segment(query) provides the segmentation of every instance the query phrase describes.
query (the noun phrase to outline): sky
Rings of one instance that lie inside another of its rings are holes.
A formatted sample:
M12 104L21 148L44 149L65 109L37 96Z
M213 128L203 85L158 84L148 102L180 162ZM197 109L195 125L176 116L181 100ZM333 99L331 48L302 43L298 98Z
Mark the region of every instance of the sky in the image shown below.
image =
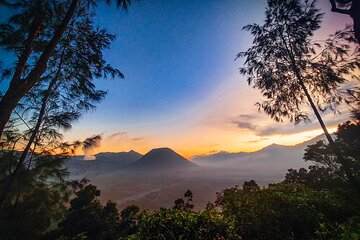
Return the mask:
M247 85L245 78L237 72L242 64L241 60L234 61L235 55L251 46L252 36L241 28L248 23L262 23L266 4L263 0L250 1L240 0L171 0L143 0L132 5L127 13L100 4L96 12L96 24L117 36L110 49L105 51L105 57L108 62L122 71L126 79L95 79L96 86L100 89L109 91L106 97L98 106L96 111L83 116L81 120L74 124L73 129L64 133L65 141L80 140L95 134L102 134L103 138L100 147L93 152L114 152L134 150L144 154L153 148L162 147L169 147L187 157L221 151L237 152L242 151L254 151L273 143L291 145L305 141L322 133L318 124L312 116L313 122L308 124L278 123L265 114L258 112L254 104L262 99L258 91ZM326 0L322 0L317 3L325 14L321 30L317 32L316 37L321 38L351 22L348 16L330 12L330 3ZM345 109L340 116L329 112L322 115L331 132L335 130L337 124L349 118Z

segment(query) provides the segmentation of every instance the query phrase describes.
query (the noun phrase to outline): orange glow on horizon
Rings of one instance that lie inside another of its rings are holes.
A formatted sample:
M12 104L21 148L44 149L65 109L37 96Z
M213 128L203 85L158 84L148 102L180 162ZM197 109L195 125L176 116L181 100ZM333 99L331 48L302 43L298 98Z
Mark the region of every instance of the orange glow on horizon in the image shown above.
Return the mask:
M251 152L259 150L274 143L276 144L289 146L298 144L309 140L324 133L321 128L311 130L298 132L293 134L280 134L268 136L263 140L256 142L248 141L250 135L242 136L241 133L236 132L230 135L226 136L230 141L224 145L206 144L196 146L192 141L184 141L181 137L178 141L172 140L170 145L159 145L158 143L149 141L141 145L122 144L120 145L112 144L105 138L100 147L94 150L93 154L104 152L120 152L133 150L141 154L145 154L153 148L164 147L169 147L181 155L188 159L197 155L206 155L215 153L220 151L235 152ZM337 125L328 127L328 131L332 133L336 131ZM80 148L76 154L81 155L83 154Z

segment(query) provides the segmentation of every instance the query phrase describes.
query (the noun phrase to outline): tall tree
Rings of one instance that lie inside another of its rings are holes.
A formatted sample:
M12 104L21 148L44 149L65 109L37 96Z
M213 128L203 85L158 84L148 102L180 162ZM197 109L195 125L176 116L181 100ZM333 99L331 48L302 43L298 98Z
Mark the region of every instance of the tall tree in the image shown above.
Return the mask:
M349 15L353 20L353 25L355 34L358 44L360 44L360 1L358 0L330 0L331 6L332 6L331 11L338 13L345 14Z
M1 33L0 44L6 49L11 51L17 55L17 60L14 68L14 72L10 78L10 83L8 88L0 100L0 137L2 136L5 126L17 104L36 84L40 82L44 73L48 68L49 59L53 56L56 48L66 32L71 30L69 27L69 22L78 20L74 17L77 10L81 7L86 7L87 12L91 6L96 6L97 1L66 0L60 1L51 0L43 1L39 0L33 1L21 0L19 1L2 1L0 3L15 8L15 14L11 16L7 24L3 24L0 29ZM131 0L116 0L117 6L127 10ZM105 0L106 3L111 3L111 0ZM34 60L34 55L38 57Z
M85 112L96 107L93 105L104 98L106 92L96 89L92 81L95 77L123 77L120 71L112 67L103 59L102 50L109 47L114 36L108 33L103 29L95 29L91 21L92 13L85 11L85 8L80 8L75 15L77 19L76 24L70 24L72 31L65 33L64 39L59 43L54 54L49 61L49 68L45 73L40 82L20 101L17 112L30 117L21 117L16 120L12 120L13 123L18 124L25 123L28 130L24 131L22 145L17 144L17 148L21 153L16 161L17 165L6 182L5 189L1 192L0 199L0 204L2 204L10 190L15 179L19 176L18 172L27 160L32 157L33 153L44 153L53 143L61 142L61 135L59 131L71 128L72 122L77 120ZM8 131L13 132L16 128L10 125ZM7 133L3 140L7 140ZM47 154L53 154L52 151Z
M314 31L320 27L322 15L316 7L314 1L286 0L269 0L266 10L266 17L264 25L253 24L245 26L244 29L251 32L254 37L253 44L246 52L241 52L236 56L246 58L244 66L240 68L240 73L247 76L248 83L261 91L266 100L257 104L258 108L263 110L277 121L282 121L287 118L296 123L309 120L308 114L301 109L306 102L310 106L321 126L332 149L342 165L346 174L355 187L359 189L359 184L354 178L347 160L342 155L330 135L320 114L319 110L323 111L330 109L335 111L342 98L338 90L339 86L347 81L347 75L356 78L354 71L360 67L360 53L358 47L352 47L344 41L339 31L322 43L310 41Z

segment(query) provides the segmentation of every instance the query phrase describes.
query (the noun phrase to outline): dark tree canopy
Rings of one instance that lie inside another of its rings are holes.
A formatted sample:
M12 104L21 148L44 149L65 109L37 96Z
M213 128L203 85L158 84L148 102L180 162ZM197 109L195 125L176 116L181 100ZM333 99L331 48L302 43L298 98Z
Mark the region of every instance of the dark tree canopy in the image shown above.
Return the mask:
M289 169L284 181L286 183L295 183L302 184L317 189L345 188L343 187L348 185L347 176L341 163L337 157L333 152L331 147L323 141L318 141L317 143L308 146L305 151L304 160L312 163L308 170L303 168L298 170ZM360 178L360 142L359 138L360 134L360 123L357 119L353 121L348 121L339 125L336 133L335 134L336 138L335 142L344 156L350 164L350 168L354 177L358 179Z
M71 33L74 29L72 27L76 26L83 19L78 18L77 14L82 11L86 14L91 14L87 23L91 28L93 24L90 19L95 15L91 11L92 7L96 6L98 1L65 0L61 1L50 0L46 1L37 0L33 1L22 0L18 1L5 1L0 1L0 3L13 10L14 14L9 18L8 22L1 25L0 30L1 33L0 42L1 47L15 54L17 59L13 67L13 71L7 76L10 83L8 89L1 95L0 104L0 138L2 135L3 131L19 101L35 86L42 81L45 73L49 68L49 62L52 56L54 56L56 49L62 41L66 40L67 33ZM117 7L127 10L130 4L131 0L116 0ZM90 34L81 39L85 40L91 38ZM110 5L110 0L104 1ZM85 62L78 62L82 64Z
M330 0L331 6L332 6L331 11L338 13L345 14L349 15L353 20L353 26L355 34L358 44L360 44L360 1L356 0Z
M346 81L345 74L351 74L353 70L359 67L359 54L353 59L350 47L341 41L338 35L334 35L322 45L312 42L311 38L315 30L319 29L322 15L316 7L315 2L292 0L281 1L277 0L269 0L266 12L266 19L264 25L253 24L245 26L244 29L251 32L254 37L253 46L245 52L240 52L236 57L245 59L244 67L240 67L240 73L247 76L248 83L261 91L266 100L256 105L275 120L282 121L285 117L296 122L309 119L303 108L308 101L304 87L311 93L311 97L318 108L323 109L330 108L334 109L339 98L337 90L340 85Z
M330 145L353 185L360 192L359 184L353 176L348 160L344 158L328 131L319 111L331 110L336 111L338 106L343 100L343 96L339 90L340 85L352 78L358 79L357 72L360 67L360 52L358 46L352 47L346 37L349 30L339 31L332 35L322 44L311 39L315 30L319 29L322 15L316 7L314 1L286 0L269 0L265 14L266 18L263 25L253 24L245 26L244 29L251 32L254 37L253 44L246 52L240 52L237 57L245 58L244 66L240 68L240 73L247 76L248 84L260 90L265 99L263 102L257 103L258 108L263 111L277 121L282 121L287 118L296 123L303 121L309 121L308 113L304 109L306 104L311 107L325 134Z

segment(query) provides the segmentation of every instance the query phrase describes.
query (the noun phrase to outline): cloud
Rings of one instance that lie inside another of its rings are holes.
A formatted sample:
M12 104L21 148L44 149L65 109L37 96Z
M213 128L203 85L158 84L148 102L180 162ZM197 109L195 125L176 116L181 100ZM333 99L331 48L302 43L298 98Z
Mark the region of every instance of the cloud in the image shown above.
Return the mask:
M117 132L113 134L109 135L111 136L106 137L111 140L111 139L121 137L127 136L127 132Z
M140 141L144 139L144 137L136 137L132 138L132 141Z
M314 130L320 128L320 126L317 120L313 116L310 123L306 123L302 122L298 124L294 125L296 124L290 122L286 123L277 123L276 126L265 126L261 128L257 129L257 135L260 136L286 135L294 134L300 132ZM342 115L343 116L336 115L338 116L334 119L330 119L330 117L334 117L334 114L330 113L327 114L323 116L323 118L327 127L330 127L338 124L344 122L349 119L348 114Z
M208 152L210 153L208 154L214 154L219 152L219 150L212 150Z
M241 114L236 117L229 120L233 128L244 130L249 130L255 132L256 136L261 137L266 137L278 135L288 135L295 134L301 132L314 130L319 128L320 126L315 116L314 117L311 113L310 116L311 123L306 123L302 122L296 125L292 122L287 121L283 122L277 122L270 118L269 116L261 114ZM334 113L329 111L330 112L323 113L322 117L325 122L326 126L330 127L336 125L345 121L349 119L349 115L345 110L343 115L338 114L334 116ZM266 139L261 138L248 141L246 142L250 143L254 143L259 142Z
M251 123L237 120L232 121L232 123L238 128L243 129L247 129L254 130L258 127L256 125Z
M255 130L259 127L253 122L256 122L257 119L259 119L259 117L254 115L245 114L241 114L236 117L236 118L231 120L232 125L236 127L236 128L243 129Z
M260 137L259 139L251 140L247 141L247 143L256 143L266 140L271 139L268 137Z

